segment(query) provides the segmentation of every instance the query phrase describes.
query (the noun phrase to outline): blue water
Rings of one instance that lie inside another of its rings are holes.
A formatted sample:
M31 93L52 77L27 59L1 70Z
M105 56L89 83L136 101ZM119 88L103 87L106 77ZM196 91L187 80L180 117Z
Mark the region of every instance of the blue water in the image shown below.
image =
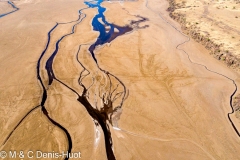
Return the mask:
M95 58L94 51L96 47L96 46L101 45L105 44L103 43L108 43L115 39L117 37L126 33L127 32L131 31L132 29L131 27L127 26L122 27L108 22L107 21L105 18L104 13L106 10L106 8L102 7L101 4L103 1L104 0L100 0L96 1L85 1L86 6L87 5L91 8L98 8L98 14L96 15L95 16L92 21L93 30L99 32L99 35L95 43L90 46L89 51L91 52L92 56L96 63L97 63L97 59ZM99 20L100 18L104 24L100 23ZM119 32L114 32L115 27ZM106 27L110 27L110 30L106 30Z

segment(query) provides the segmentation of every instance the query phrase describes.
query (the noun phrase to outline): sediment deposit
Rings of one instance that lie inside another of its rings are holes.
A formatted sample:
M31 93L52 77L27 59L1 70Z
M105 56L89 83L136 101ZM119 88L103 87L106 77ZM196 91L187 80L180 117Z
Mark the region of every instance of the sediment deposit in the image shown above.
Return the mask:
M240 159L238 152L240 148L239 133L240 122L236 117L236 108L234 97L238 94L239 74L211 56L206 48L191 39L181 31L181 26L171 18L166 10L169 6L167 1L155 1L149 0L114 2L101 1L57 0L44 0L32 1L21 0L13 2L20 10L0 18L1 37L0 50L1 81L0 88L0 131L0 150L8 151L13 150L26 152L31 151L81 153L81 159L113 160L144 159L179 159L204 160ZM73 159L63 155L57 159Z

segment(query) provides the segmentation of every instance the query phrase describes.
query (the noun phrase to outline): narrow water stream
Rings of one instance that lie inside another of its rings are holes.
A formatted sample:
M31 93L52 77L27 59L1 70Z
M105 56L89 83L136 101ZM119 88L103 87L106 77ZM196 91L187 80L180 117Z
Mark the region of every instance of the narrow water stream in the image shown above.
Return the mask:
M120 105L117 107L121 107L126 97L126 88L124 84L118 77L111 73L107 71L102 69L99 65L94 53L97 46L109 43L115 39L119 36L126 34L134 29L133 25L137 25L142 22L146 21L148 19L138 16L136 16L142 20L136 21L132 21L131 24L124 26L119 26L115 24L108 22L105 17L104 13L106 9L100 5L104 0L99 0L93 1L84 2L88 7L79 10L78 20L64 23L56 23L50 30L47 35L48 39L46 45L39 58L37 64L37 78L39 82L42 89L42 95L40 105L35 107L26 114L6 138L3 145L7 142L10 137L15 130L29 114L37 108L40 107L42 112L51 123L61 129L65 134L67 139L68 145L68 152L71 153L73 144L71 136L69 132L63 125L59 123L51 117L45 105L46 101L48 97L48 92L47 88L52 85L53 81L55 81L67 88L78 97L76 100L77 101L84 106L90 117L94 120L96 127L100 126L104 134L104 139L105 143L106 153L108 160L116 160L113 150L113 143L109 124L111 124L111 120L108 115L114 113L113 106L112 107L113 101L111 97L107 98L108 103L103 103L102 110L97 109L97 107L92 105L89 100L87 94L89 89L80 81L83 77L82 72L84 71L79 71L80 75L79 80L79 86L83 89L83 93L79 93L69 86L58 79L54 72L53 64L57 54L59 50L59 46L63 39L75 33L75 30L78 24L82 22L86 16L82 11L89 8L97 8L98 12L93 18L92 22L93 30L99 32L99 36L94 43L90 45L88 49L91 54L93 59L96 63L100 71L108 77L112 77L122 86L123 90ZM52 54L48 57L46 63L40 64L43 62L43 58L49 46L53 32L59 25L70 24L68 23L73 23L72 29L70 33L61 36L61 38L56 41L55 45L55 49ZM216 72L210 70L205 66L201 64L197 64L204 66L208 71L212 72L225 77L232 81L235 86L235 90L230 98L230 104L232 108L232 99L237 90L237 86L235 81L226 76ZM0 15L0 18L16 11L19 9L10 1L7 2L12 5L14 11ZM228 113L228 117L230 122L238 135L240 135L234 124L231 120L230 116L234 111L232 113ZM90 73L84 66L78 58L79 48L76 59L81 66ZM48 77L46 79L42 76L41 72L47 72ZM189 39L175 47L180 50L178 47L183 44L189 41ZM43 81L48 81L47 87L44 85ZM195 64L197 63L191 61L188 54L183 50L182 51L187 54L190 61ZM170 24L165 20L167 23L177 30L175 27ZM151 10L148 6L146 3L146 7ZM185 36L182 32L178 30L178 31ZM65 156L65 160L69 159ZM111 89L107 92L112 92ZM104 98L101 100L104 102Z
M11 5L14 10L7 13L1 14L0 13L0 18L1 18L10 14L17 11L18 9L19 11L19 8L15 6L15 4L9 0L8 3L9 4Z
M192 64L196 64L197 65L202 66L208 71L221 76L229 80L233 83L235 89L234 90L230 96L229 101L231 109L231 112L229 113L227 113L228 119L237 135L240 137L240 133L239 131L233 122L230 116L231 115L235 113L233 106L233 98L236 93L238 89L238 87L234 79L231 78L221 73L214 71L210 69L206 66L200 63L193 62L189 55L184 49L180 49L179 47L184 44L189 42L190 41L190 37L178 29L172 24L165 19L161 14L155 11L149 7L148 0L146 0L146 5L145 3L146 8L147 8L158 15L163 21L178 32L183 36L187 38L186 40L176 46L176 49L181 51L186 54L189 60Z
M37 78L39 82L42 89L42 96L40 105L36 107L30 111L25 115L6 139L4 145L8 140L14 131L27 116L34 110L40 106L42 112L51 123L61 129L65 134L68 141L68 153L71 153L72 147L72 140L71 136L69 132L66 128L51 117L45 105L48 97L48 89L52 84L54 80L59 83L65 87L78 96L77 101L84 106L87 111L89 115L93 120L96 127L100 126L103 130L105 143L106 153L108 160L116 160L113 150L113 143L109 126L109 124L112 124L111 116L122 106L127 94L127 90L123 82L117 77L113 74L101 68L100 67L94 54L96 47L112 41L119 36L123 35L128 32L132 31L134 29L133 25L135 24L137 27L139 23L148 20L142 17L137 17L142 19L138 21L133 21L129 24L125 26L120 26L107 22L107 21L103 13L107 10L101 6L102 0L96 1L90 1L85 3L88 7L79 10L78 20L64 23L56 23L50 30L47 35L48 39L46 45L39 58L37 62ZM93 59L96 63L100 71L108 78L110 85L110 89L103 93L110 96L104 97L100 97L102 102L103 102L103 106L99 109L91 104L87 96L89 88L84 85L81 80L86 76L81 75L85 69L86 70L90 73L84 66L78 58L78 55L81 47L80 46L76 58L77 62L84 68L84 70L79 72L79 86L83 89L83 93L79 93L56 77L53 66L54 60L59 50L59 46L63 39L75 33L76 27L80 23L86 18L86 14L81 12L88 8L98 8L98 13L94 17L92 21L92 25L94 30L99 32L99 35L96 41L89 47L89 51L91 54ZM51 55L50 55L44 64L43 59L51 41L51 36L53 32L59 25L69 24L73 23L71 32L63 35L55 43L55 49ZM123 90L117 93L114 97L113 94L116 90L112 85L111 79L113 79L118 83L117 87L118 85L122 86ZM118 95L117 97L120 101L116 108L113 108L113 104L116 99L116 95ZM47 72L48 77L47 78L42 77L42 72ZM49 81L46 87L44 81ZM69 159L65 156L65 160ZM98 20L101 19L102 23Z
M78 96L77 102L78 101L84 106L88 113L96 123L96 125L100 125L103 131L104 135L105 143L107 158L110 160L114 160L116 159L113 152L112 147L112 142L111 133L107 122L109 121L108 116L108 110L113 106L103 105L108 108L104 110L107 112L99 111L96 107L92 106L88 99L86 95L88 91L84 85L85 84L79 83L79 85L85 90L81 94L77 92L69 86L58 79L54 72L53 67L54 58L55 58L59 50L59 45L64 38L75 33L75 28L81 21L81 14L84 18L87 16L80 11L79 18L73 26L72 28L72 32L64 35L56 42L54 51L48 59L45 65L45 68L48 74L48 86L50 86L54 80L60 83L66 87ZM100 6L102 1L98 1L96 4L89 2L84 2L91 8L97 7L99 12L93 19L92 24L95 31L99 31L100 34L96 42L90 46L89 50L95 62L97 63L97 60L94 55L94 50L97 45L101 45L105 43L110 42L118 36L122 35L132 30L132 28L128 26L122 27L112 24L108 23L105 19L103 13L106 9ZM42 102L41 100L42 111L49 120L55 125L62 129L67 136L68 140L69 147L68 151L70 154L72 147L72 142L71 137L68 131L61 125L52 119L49 115L47 110L44 106L47 99L47 91L42 81L40 73L40 63L48 47L51 36L51 32L59 25L58 23L48 32L48 41L46 47L42 53L39 59L37 67L37 71L38 79L43 89ZM100 23L97 18L101 18L105 25ZM107 32L105 28L106 26L110 26L110 31ZM116 34L114 31L115 27L118 31ZM109 75L111 74L106 71L103 72ZM114 75L110 75L112 76L118 79ZM123 84L122 82L119 83Z
M103 13L106 11L106 8L102 7L101 4L103 1L104 0L100 0L96 1L92 1L86 2L84 3L89 6L91 8L98 8L98 14L93 18L92 22L93 30L99 32L99 35L95 43L90 46L89 51L91 52L92 56L96 63L97 63L97 59L95 58L94 51L96 47L96 46L106 44L104 43L109 43L119 36L123 35L124 34L133 30L134 29L129 26L120 26L107 22L105 17ZM103 24L100 22L99 21L100 18L104 24Z

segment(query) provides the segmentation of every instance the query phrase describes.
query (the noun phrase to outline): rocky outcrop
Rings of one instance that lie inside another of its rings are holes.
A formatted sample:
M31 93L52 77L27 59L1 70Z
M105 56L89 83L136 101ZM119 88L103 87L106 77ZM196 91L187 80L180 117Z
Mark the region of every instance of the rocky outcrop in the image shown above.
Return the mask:
M191 38L205 46L205 48L209 50L211 55L213 55L216 59L220 60L224 63L229 67L239 72L240 70L240 58L233 54L225 48L224 49L224 44L217 42L217 40L213 40L209 38L209 33L202 35L199 28L197 25L191 24L186 21L186 15L181 13L175 12L176 9L185 7L183 3L176 4L175 0L168 0L169 2L169 8L166 10L170 12L169 13L170 17L177 21L177 22L181 24L181 27L184 33L190 36Z
M240 94L238 94L234 99L233 103L233 107L235 114L236 118L240 119Z

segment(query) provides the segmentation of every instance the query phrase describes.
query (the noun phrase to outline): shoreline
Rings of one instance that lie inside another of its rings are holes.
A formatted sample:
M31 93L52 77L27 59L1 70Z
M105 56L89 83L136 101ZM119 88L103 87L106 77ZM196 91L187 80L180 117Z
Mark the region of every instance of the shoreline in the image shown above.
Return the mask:
M169 3L169 8L166 10L169 12L169 16L174 20L180 24L182 29L184 33L188 35L197 42L201 44L208 50L209 50L209 54L226 65L230 68L239 73L240 71L240 58L235 54L231 51L229 51L227 47L222 43L215 39L210 39L211 33L209 35L209 33L204 35L201 31L197 25L198 24L189 24L186 19L188 18L185 14L177 12L175 11L178 9L184 8L184 6L183 5L179 5L179 3L176 3L176 0L167 0Z

